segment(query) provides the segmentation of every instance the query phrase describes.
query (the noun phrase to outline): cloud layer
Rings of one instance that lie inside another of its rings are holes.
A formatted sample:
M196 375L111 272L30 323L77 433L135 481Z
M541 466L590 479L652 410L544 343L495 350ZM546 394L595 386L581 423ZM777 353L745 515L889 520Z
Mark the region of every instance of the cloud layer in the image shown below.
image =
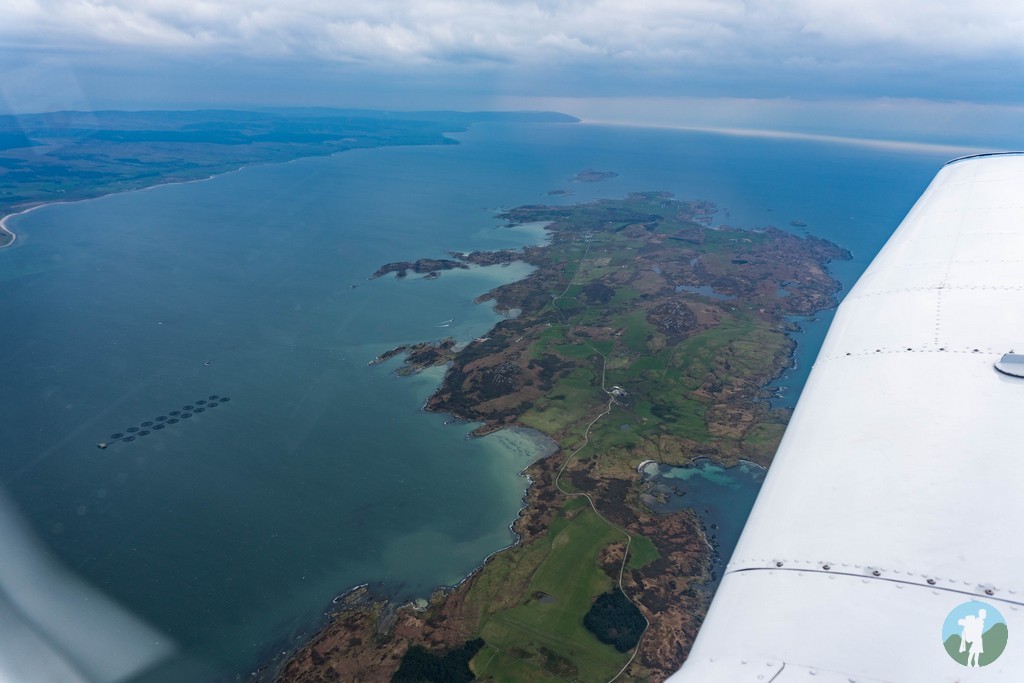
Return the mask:
M309 0L6 0L0 36L3 43L70 48L104 45L132 46L149 50L228 51L253 57L309 59L394 64L489 62L496 64L591 63L700 65L771 58L782 64L846 63L921 57L968 59L1024 58L1024 4L993 0L954 1L944 0L628 0L380 0L373 2Z
M845 110L842 101L937 100L1009 105L1024 105L1024 4L993 0L499 0L267 0L3 0L0 15L0 110L35 111L65 108L126 108L285 105L365 106L399 108L490 108L528 98L705 98L730 105L722 117L753 110L743 100L798 102L786 112L811 111L800 102L841 102L823 107L832 118L842 116L852 130L859 120L879 120L875 110ZM984 133L985 123L961 124L966 119L957 112L955 126ZM774 106L757 108L757 121L780 110ZM1013 107L995 113L1001 125Z

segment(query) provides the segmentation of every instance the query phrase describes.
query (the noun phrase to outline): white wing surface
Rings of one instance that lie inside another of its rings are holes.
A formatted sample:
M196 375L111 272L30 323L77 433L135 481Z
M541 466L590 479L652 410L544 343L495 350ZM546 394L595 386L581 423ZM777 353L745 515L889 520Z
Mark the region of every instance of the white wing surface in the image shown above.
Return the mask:
M688 661L672 683L831 681L1024 681L1024 390L1024 378L1000 372L1024 366L1007 353L1024 354L1024 154L998 154L964 158L947 163L840 306ZM1004 616L1008 641L1000 658L979 668L966 668L946 653L942 626L951 610L967 601L984 601Z

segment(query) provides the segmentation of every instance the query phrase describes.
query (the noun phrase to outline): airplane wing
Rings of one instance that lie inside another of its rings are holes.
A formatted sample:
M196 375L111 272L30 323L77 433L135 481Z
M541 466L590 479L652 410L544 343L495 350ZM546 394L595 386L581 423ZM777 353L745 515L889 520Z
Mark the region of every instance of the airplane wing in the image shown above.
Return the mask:
M672 683L813 682L1024 680L1024 379L1024 154L1008 153L959 158L942 169L839 308L687 663L669 679Z

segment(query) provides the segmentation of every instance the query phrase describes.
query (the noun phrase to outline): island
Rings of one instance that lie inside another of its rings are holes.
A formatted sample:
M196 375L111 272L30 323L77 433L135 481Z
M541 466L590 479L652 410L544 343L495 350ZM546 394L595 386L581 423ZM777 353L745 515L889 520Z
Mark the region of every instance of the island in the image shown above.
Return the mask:
M599 182L617 177L618 173L611 171L601 171L590 169L586 169L575 174L571 179L572 182L581 182L588 183Z
M645 483L637 468L650 462L684 465L702 457L729 467L743 461L769 465L790 413L772 406L766 385L792 363L794 317L834 308L839 285L826 270L829 261L849 258L848 252L825 240L772 228L745 230L714 224L717 207L705 201L683 201L666 192L647 192L570 206L527 205L499 214L509 225L546 222L550 243L520 250L451 255L456 268L517 259L535 266L530 275L479 297L509 315L484 336L460 346L448 338L384 351L373 363L404 356L400 374L444 363L448 371L425 408L479 423L476 434L526 426L552 437L560 448L526 470L532 482L514 528L518 543L492 556L457 587L441 587L428 599L398 607L365 586L338 598L326 627L281 669L279 681L485 680L489 681L608 680L622 670L622 680L662 680L683 663L710 602L714 542L695 510L660 515L644 505ZM381 267L377 274L423 271L402 262Z

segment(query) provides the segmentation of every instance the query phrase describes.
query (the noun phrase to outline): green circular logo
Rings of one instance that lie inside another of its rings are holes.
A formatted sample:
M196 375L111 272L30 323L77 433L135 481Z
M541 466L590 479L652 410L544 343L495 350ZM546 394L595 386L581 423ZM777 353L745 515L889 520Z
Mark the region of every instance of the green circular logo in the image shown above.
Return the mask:
M1008 638L1007 624L1002 614L990 604L978 601L969 601L959 605L949 612L943 624L942 633L943 646L952 659L963 666L974 668L983 667L995 661L1005 649Z

